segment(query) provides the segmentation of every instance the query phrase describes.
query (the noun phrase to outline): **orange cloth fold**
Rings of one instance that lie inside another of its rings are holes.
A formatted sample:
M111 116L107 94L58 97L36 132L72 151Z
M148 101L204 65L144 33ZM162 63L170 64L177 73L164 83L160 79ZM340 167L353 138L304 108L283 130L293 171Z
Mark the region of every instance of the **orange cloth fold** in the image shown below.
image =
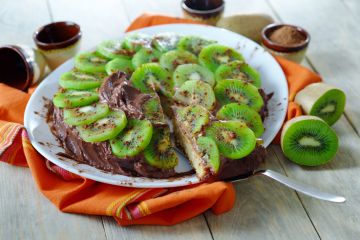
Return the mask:
M230 210L233 206L235 201L235 192L232 184L221 182L208 183L172 189L144 189L121 187L101 183L75 175L51 163L36 152L32 146L22 125L24 110L30 95L0 83L0 161L19 166L28 166L39 189L57 208L64 212L113 216L120 225L147 224L171 225L184 221L210 209L216 214L220 214ZM307 69L299 65L280 58L277 58L287 77L290 91L290 99L292 100L296 93L309 83L320 81L320 77ZM159 15L144 14L135 20L126 31L154 25L173 23L196 23L192 21ZM301 114L301 107L290 101L287 119Z

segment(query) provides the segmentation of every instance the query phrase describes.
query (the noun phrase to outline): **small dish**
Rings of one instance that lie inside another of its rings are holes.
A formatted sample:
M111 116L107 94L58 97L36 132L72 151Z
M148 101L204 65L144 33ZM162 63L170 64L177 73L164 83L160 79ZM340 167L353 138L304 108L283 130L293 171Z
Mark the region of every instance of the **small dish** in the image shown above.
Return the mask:
M225 2L222 0L216 0L212 1L206 0L182 0L181 5L183 12L184 17L190 19L212 25L216 25L223 13L225 5Z
M299 63L303 60L310 41L310 36L308 32L304 29L300 27L288 24L271 24L262 29L261 36L262 46L271 53L275 55L280 56L292 61ZM294 29L304 37L304 40L297 44L286 45L275 42L271 40L271 36L274 32L283 27L290 27Z

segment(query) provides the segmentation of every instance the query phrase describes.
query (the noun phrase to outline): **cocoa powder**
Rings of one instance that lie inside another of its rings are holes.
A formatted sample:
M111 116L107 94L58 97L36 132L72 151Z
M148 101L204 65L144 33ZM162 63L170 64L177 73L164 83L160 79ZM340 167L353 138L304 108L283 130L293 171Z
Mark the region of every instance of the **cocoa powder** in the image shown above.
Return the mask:
M306 37L295 28L290 26L282 26L274 31L270 36L270 40L278 44L280 44L286 46L291 46L299 44L305 41Z

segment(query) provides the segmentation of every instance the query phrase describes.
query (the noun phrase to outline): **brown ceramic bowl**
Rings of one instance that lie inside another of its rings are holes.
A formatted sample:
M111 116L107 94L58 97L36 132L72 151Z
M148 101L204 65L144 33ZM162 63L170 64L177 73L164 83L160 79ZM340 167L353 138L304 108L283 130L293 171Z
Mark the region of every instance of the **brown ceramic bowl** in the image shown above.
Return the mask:
M261 33L261 40L263 47L275 55L281 56L295 62L301 62L305 55L308 46L310 41L310 36L308 32L304 29L300 27L288 24L270 24L263 29ZM297 30L301 34L305 37L305 40L298 44L294 45L282 45L278 43L271 41L270 37L273 32L284 26L288 26L293 28Z
M79 25L73 22L65 21L60 22L54 22L46 25L40 28L34 33L33 38L36 45L41 52L44 56L50 68L53 69L75 55L79 48L79 44L82 34L81 30Z
M182 0L181 5L183 12L184 17L190 19L208 24L215 25L221 17L223 13L225 6L225 2L222 0Z

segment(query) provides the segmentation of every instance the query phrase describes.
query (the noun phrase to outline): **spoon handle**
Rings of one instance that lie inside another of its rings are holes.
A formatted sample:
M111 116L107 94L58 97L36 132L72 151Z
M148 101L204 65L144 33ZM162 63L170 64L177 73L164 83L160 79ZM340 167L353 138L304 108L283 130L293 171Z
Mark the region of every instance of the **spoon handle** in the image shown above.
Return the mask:
M346 200L344 197L324 192L323 192L312 187L296 181L286 176L276 172L272 170L262 170L255 173L256 174L261 174L266 176L284 185L297 191L312 197L323 200L332 202L341 203L345 202Z

